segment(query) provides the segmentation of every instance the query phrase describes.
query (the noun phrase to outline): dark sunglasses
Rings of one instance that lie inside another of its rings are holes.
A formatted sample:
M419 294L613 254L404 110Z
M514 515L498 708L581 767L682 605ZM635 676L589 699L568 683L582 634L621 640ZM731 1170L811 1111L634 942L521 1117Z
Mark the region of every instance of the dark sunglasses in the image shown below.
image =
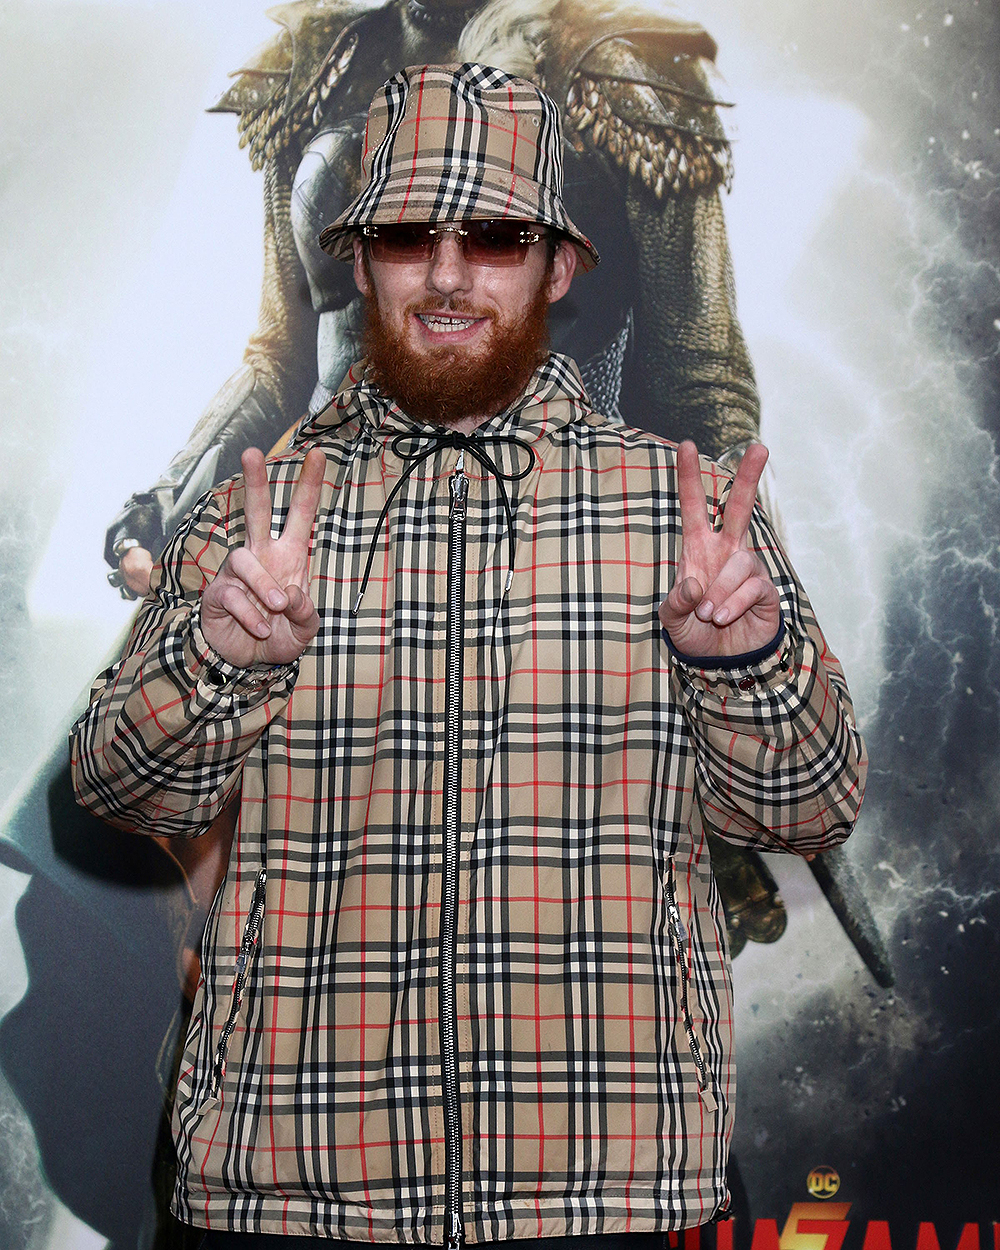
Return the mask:
M526 260L529 248L546 237L538 230L531 228L530 223L502 220L465 220L459 225L432 225L428 223L403 223L363 226L362 235L367 240L371 257L376 261L394 263L414 263L431 260L439 234L452 233L460 240L465 261L470 264L498 267L522 265Z

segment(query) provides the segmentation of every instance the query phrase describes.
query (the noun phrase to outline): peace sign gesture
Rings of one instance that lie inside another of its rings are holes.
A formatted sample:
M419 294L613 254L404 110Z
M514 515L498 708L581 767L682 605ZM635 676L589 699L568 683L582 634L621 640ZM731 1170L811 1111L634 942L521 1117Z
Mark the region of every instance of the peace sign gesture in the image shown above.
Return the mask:
M659 617L677 651L694 657L743 655L766 646L777 634L781 619L778 593L760 558L748 550L748 531L758 484L769 453L762 444L751 444L744 454L726 503L721 531L714 532L710 524L697 449L692 441L681 442L676 456L682 532L681 554L675 583L659 609Z
M286 664L298 658L319 630L319 616L307 592L309 544L318 506L327 458L318 448L308 452L292 494L284 530L278 540L271 537L272 498L262 451L248 448L241 458L245 481L244 511L247 537L245 545L231 552L202 596L201 623L206 640L223 659L239 667Z

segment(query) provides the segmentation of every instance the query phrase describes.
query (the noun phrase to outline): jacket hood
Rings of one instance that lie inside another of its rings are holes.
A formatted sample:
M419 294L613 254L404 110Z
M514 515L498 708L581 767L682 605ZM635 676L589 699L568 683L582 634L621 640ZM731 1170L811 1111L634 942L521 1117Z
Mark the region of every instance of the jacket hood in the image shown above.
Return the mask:
M521 396L514 404L478 426L475 434L515 434L524 441L533 442L587 415L593 420L589 399L576 363L567 356L552 352L535 371ZM365 360L361 360L351 367L340 390L328 406L301 426L294 439L295 447L338 431L349 438L356 429L364 429L378 440L387 440L401 433L441 433L445 427L415 420L367 381Z

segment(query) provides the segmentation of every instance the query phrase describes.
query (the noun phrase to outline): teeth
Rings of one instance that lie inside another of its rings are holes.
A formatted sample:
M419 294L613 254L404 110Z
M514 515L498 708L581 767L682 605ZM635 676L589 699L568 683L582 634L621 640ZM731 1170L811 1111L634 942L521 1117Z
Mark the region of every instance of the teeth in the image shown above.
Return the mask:
M435 332L461 331L475 323L476 318L462 319L451 317L441 317L430 314L419 314L420 320L430 329Z

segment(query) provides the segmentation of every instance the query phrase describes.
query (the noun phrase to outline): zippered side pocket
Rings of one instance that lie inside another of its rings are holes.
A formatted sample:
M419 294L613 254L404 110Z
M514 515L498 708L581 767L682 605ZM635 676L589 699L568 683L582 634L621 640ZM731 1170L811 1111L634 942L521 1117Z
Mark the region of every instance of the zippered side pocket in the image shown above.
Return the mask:
M699 1094L708 1111L716 1111L718 1103L711 1087L711 1079L694 1023L690 1005L690 981L691 977L690 940L677 900L672 862L665 883L670 938L679 973L679 1004L682 1022L688 1046L696 1072Z
M254 885L250 906L237 958L230 1010L223 1026L214 1061L211 1098L218 1098L224 1076L229 1043L238 1019L251 959L258 940L265 904L266 868L262 866Z

